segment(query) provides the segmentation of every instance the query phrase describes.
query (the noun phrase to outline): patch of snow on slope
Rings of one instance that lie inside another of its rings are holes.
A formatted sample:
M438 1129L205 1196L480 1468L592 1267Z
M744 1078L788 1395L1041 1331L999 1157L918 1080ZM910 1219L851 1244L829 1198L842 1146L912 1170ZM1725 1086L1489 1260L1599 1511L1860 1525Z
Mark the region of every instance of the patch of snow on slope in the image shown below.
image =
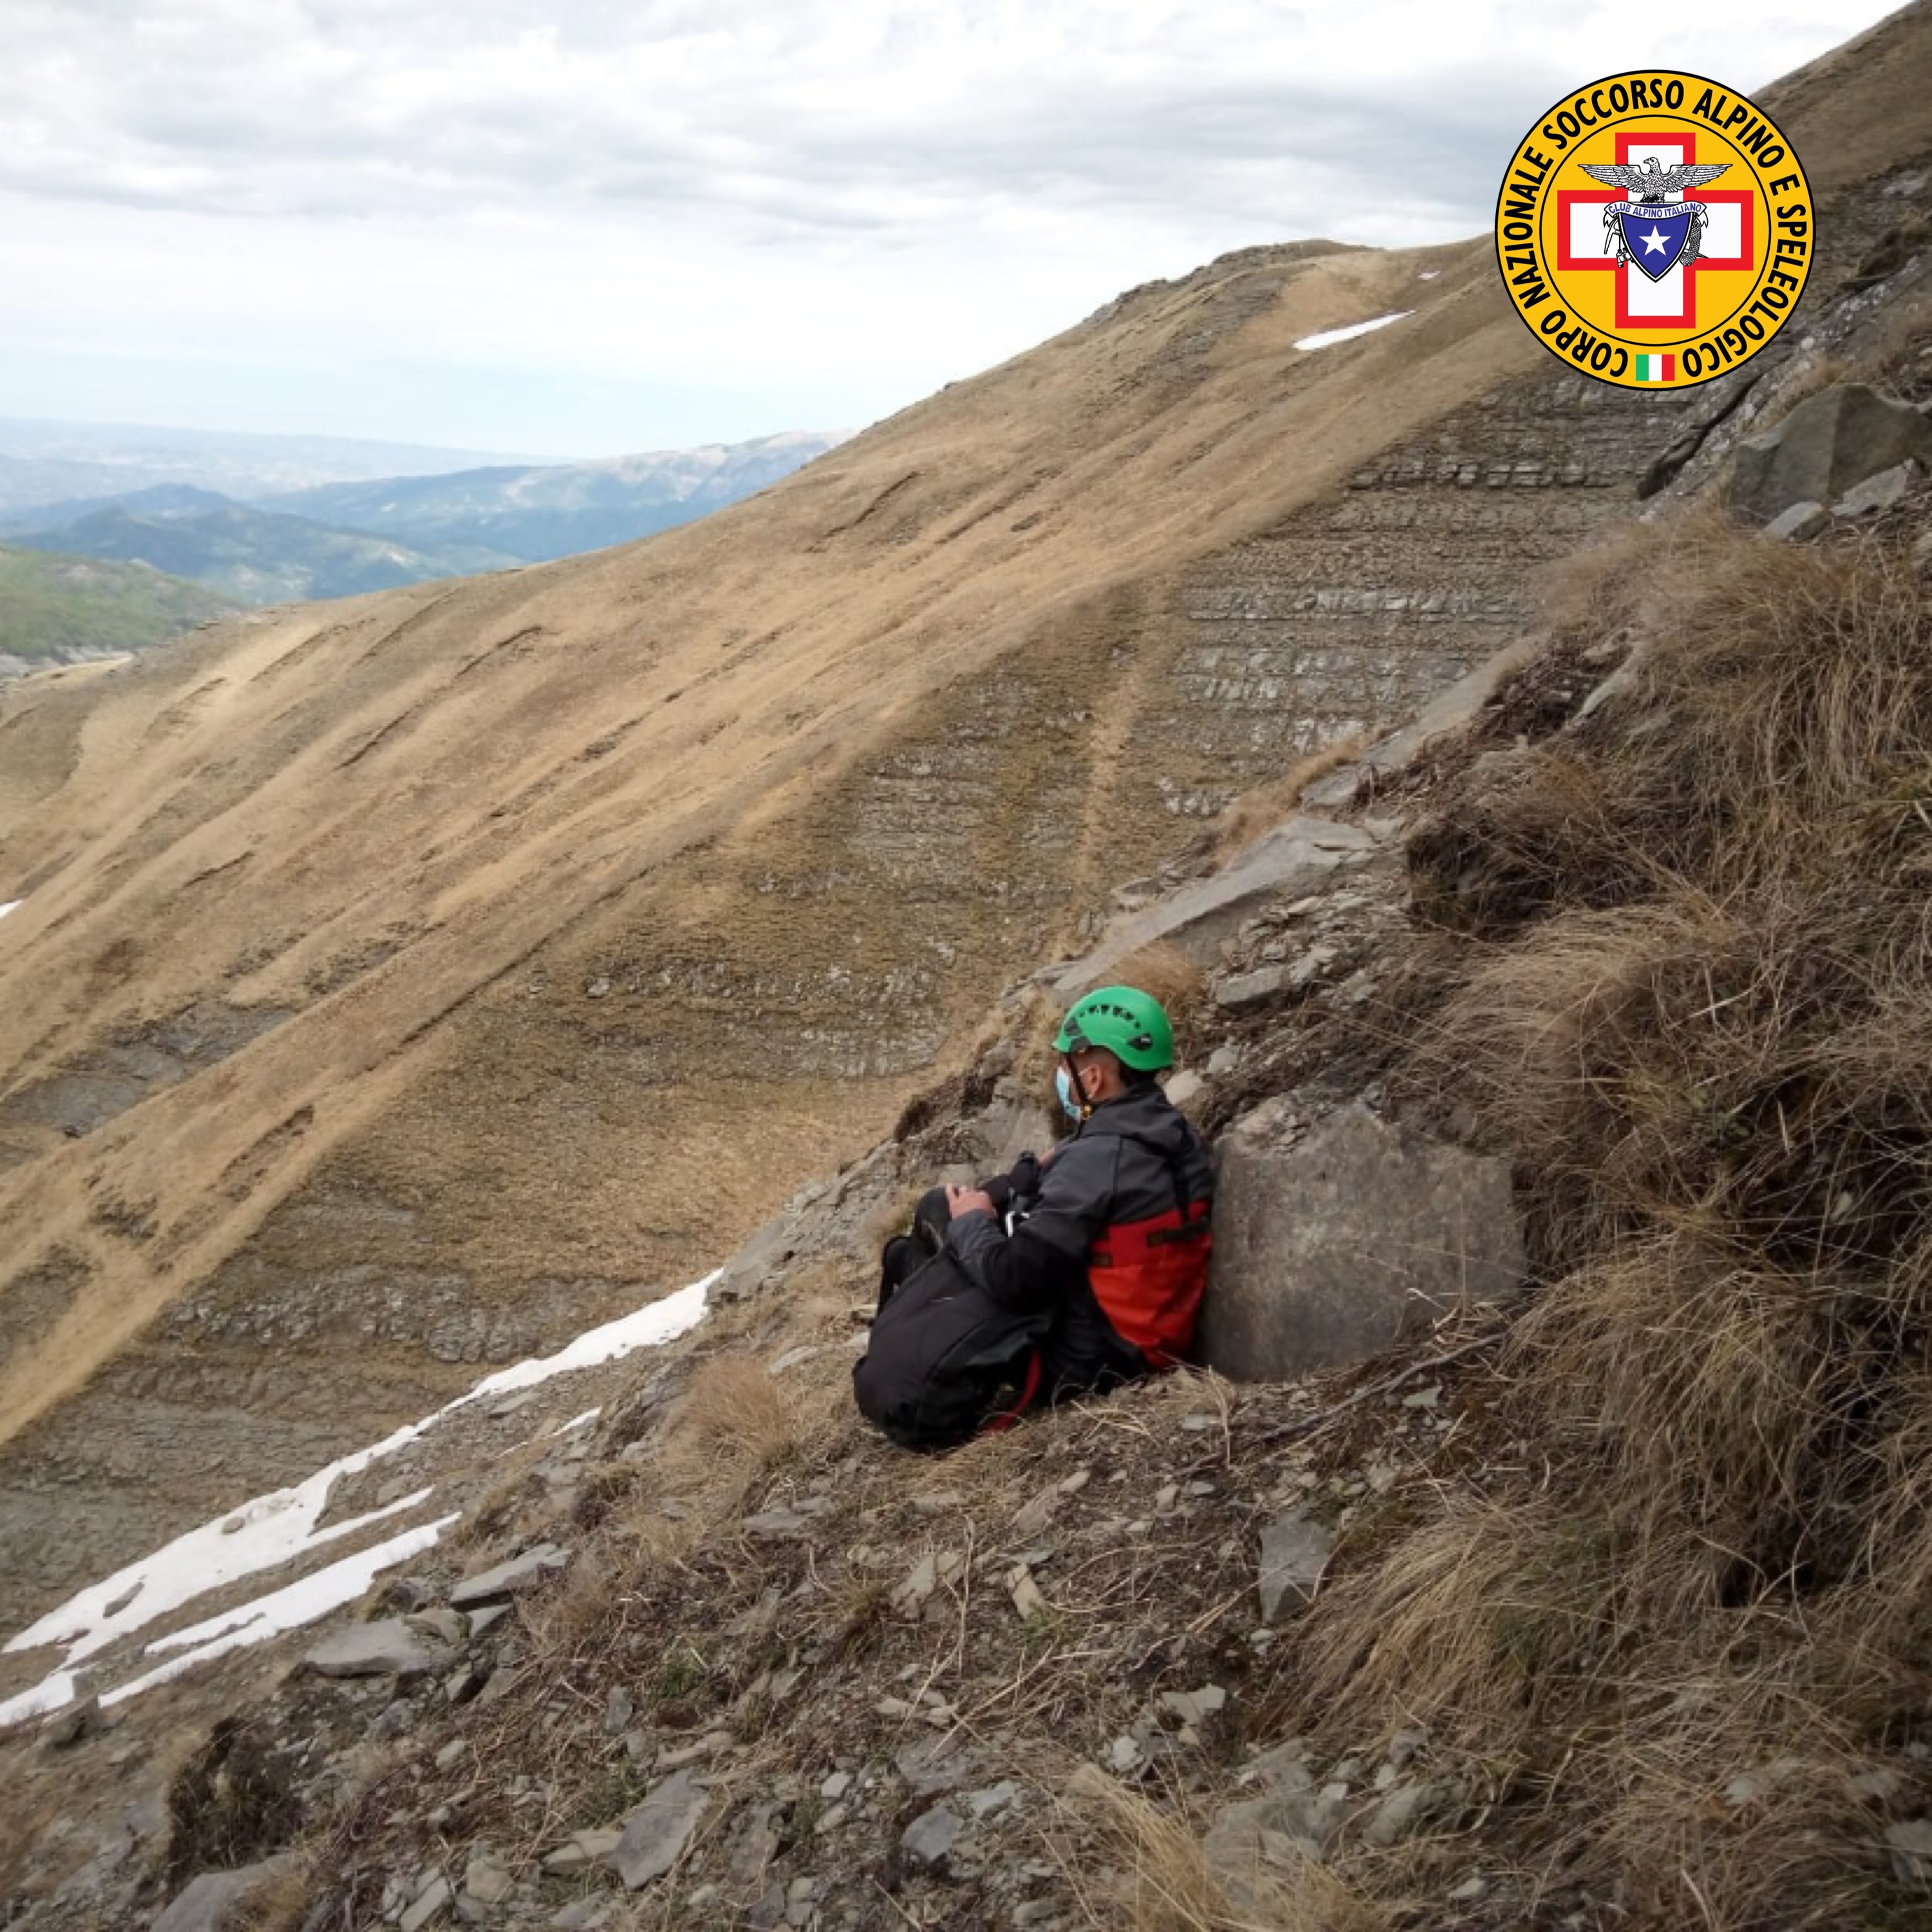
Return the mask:
M1407 317L1413 311L1398 311L1346 327L1321 332L1296 340L1292 346L1299 351L1314 351L1364 335Z
M524 1361L485 1378L464 1396L452 1402L440 1415L484 1398L536 1385L562 1373L602 1365L641 1348L667 1342L686 1333L701 1318L707 1293L724 1271L718 1270L689 1286L603 1326L586 1332L555 1355Z
M0 917L3 917L17 908L23 902L18 900L10 902L0 902Z
M20 1721L55 1712L74 1701L77 1694L77 1679L74 1672L58 1671L28 1690L0 1704L0 1729Z
M344 1558L234 1611L170 1634L146 1646L145 1654L158 1655L178 1648L185 1652L102 1697L104 1706L121 1703L202 1663L310 1624L362 1596L376 1575L433 1547L448 1528L460 1520L460 1511L410 1530Z
M70 1598L0 1646L8 1654L57 1644L67 1647L62 1668L38 1687L0 1706L0 1726L69 1702L74 1694L72 1666L119 1640L212 1591L296 1560L388 1516L421 1506L428 1490L326 1529L316 1529L337 1480L356 1474L419 1438L456 1410L491 1396L536 1386L560 1374L606 1364L644 1347L663 1345L687 1333L701 1319L708 1292L722 1272L720 1269L668 1296L585 1333L554 1355L528 1360L488 1376L429 1417L326 1466L299 1484L257 1497L184 1535ZM260 1641L274 1630L250 1625L247 1642ZM52 1688L63 1683L64 1694L46 1702Z

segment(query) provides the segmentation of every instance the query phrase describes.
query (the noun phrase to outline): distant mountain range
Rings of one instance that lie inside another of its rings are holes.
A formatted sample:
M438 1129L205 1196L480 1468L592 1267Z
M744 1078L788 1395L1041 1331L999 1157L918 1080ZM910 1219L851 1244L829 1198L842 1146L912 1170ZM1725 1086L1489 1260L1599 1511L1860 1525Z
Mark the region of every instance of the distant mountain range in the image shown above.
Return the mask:
M741 443L564 465L494 464L446 474L340 479L248 500L197 484L172 481L100 496L82 495L0 508L0 539L26 549L148 566L251 605L340 596L550 560L656 534L756 493L843 440L841 434L788 433Z
M464 450L346 438L238 434L130 424L102 424L0 417L0 515L59 501L85 499L96 502L164 484L182 484L212 490L242 501L322 484L446 472L492 465L523 465L537 460L526 454Z
M141 564L117 563L0 545L0 676L38 668L146 649L236 608L230 600L200 584L185 582Z
M375 482L326 484L275 497L267 505L340 526L380 533L429 550L479 544L522 562L545 561L636 539L694 519L768 487L844 440L842 434L792 432L743 442L565 465L488 467L434 476L395 477Z
M256 509L210 490L166 484L98 505L62 505L0 523L0 535L22 548L123 562L136 562L214 590L238 604L256 605L350 595L508 566L518 560L472 549L459 554L428 554L368 532L336 529L309 518Z

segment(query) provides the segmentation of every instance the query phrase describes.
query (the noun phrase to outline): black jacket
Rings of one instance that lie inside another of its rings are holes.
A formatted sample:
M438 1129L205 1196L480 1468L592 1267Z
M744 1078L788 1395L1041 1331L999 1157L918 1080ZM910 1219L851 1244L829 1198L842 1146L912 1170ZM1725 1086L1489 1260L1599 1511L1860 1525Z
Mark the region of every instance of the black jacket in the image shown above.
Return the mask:
M1053 1308L1055 1318L1044 1348L1046 1388L1055 1396L1102 1388L1147 1372L1148 1362L1108 1323L1088 1281L1087 1256L1096 1238L1108 1226L1151 1219L1183 1203L1212 1198L1213 1172L1207 1149L1192 1126L1157 1087L1148 1084L1102 1104L1043 1166L1036 1196L1018 1196L1012 1204L1025 1216L1010 1236L996 1216L980 1210L954 1218L946 1232L946 1244L965 1273L1000 1306L1016 1313Z

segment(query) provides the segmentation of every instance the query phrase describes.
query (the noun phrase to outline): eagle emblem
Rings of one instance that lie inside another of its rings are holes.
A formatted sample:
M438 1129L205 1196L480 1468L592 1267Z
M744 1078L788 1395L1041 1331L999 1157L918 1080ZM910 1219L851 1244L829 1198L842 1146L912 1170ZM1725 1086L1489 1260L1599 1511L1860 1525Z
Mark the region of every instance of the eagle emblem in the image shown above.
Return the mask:
M1582 171L1606 185L1624 188L1629 199L1605 206L1606 251L1614 249L1619 266L1631 262L1654 282L1679 265L1696 261L1708 217L1704 204L1692 200L1666 201L1666 196L1704 185L1727 171L1731 164L1682 164L1666 169L1652 155L1640 168L1622 164L1579 164Z

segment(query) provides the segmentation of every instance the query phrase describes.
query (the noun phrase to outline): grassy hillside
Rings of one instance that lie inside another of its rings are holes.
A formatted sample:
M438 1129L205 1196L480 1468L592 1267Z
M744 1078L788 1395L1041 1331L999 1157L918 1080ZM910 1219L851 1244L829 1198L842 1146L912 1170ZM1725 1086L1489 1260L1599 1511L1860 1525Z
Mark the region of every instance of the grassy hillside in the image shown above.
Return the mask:
M803 1182L867 1145L967 1048L1000 991L1077 940L1117 889L1181 860L1232 796L1289 771L1316 742L1400 717L1526 628L1535 562L1584 548L1702 401L1606 390L1555 367L1508 308L1486 239L1429 250L1263 248L1132 293L1053 341L884 422L753 500L632 548L240 626L28 709L0 694L0 892L22 900L0 952L0 1425L13 1490L0 1606L44 1606L79 1563L82 1492L116 1535L224 1507L238 1478L294 1477L453 1393L466 1360L537 1350L713 1264ZM1869 76L1860 66L1793 127L1833 207L1820 298L1898 204L1823 172ZM1865 65L1922 75L1932 63L1918 9ZM1310 354L1299 340L1400 309L1402 322ZM130 1401L152 1420L139 1454L109 1460ZM238 1418L225 1466L197 1430L209 1414ZM1924 142L1910 122L1892 133L1901 182ZM232 1051L188 1056L169 1044L185 1030ZM123 1077L161 1049L173 1079Z
M0 545L0 655L32 662L105 652L133 652L146 649L236 608L229 598L205 586L182 580L142 564L117 563Z

